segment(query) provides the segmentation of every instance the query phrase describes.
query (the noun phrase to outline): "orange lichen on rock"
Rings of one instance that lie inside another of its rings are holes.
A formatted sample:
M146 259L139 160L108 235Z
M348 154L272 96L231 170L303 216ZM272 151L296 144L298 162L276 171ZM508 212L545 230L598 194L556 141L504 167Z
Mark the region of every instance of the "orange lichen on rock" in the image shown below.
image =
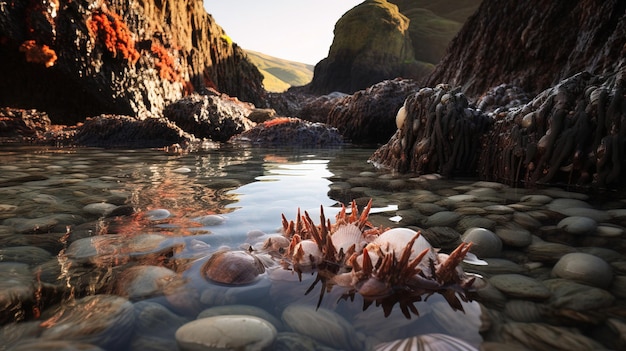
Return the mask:
M120 55L124 58L134 63L139 59L140 55L135 46L135 42L132 36L132 32L128 28L119 15L115 14L103 9L95 11L87 22L88 27L95 39L104 44L108 51L112 53L114 57Z
M271 119L269 120L264 122L263 125L265 127L270 127L281 124L290 123L293 119L289 117L276 117L278 118Z
M161 78L166 79L172 82L181 81L181 77L179 73L175 67L175 63L174 59L166 49L161 45L154 43L151 46L151 51L153 55L157 58L155 64L159 70L159 74Z
M40 63L45 65L45 67L50 67L54 65L57 59L57 56L54 50L53 50L46 45L41 45L37 44L35 40L26 40L19 48L20 52L24 52L26 57L27 62L36 63Z

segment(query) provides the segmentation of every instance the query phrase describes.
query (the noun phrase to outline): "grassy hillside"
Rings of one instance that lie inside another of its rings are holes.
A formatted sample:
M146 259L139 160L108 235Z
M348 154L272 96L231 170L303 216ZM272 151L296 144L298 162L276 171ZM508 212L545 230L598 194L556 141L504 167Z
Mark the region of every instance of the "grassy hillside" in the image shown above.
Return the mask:
M258 52L246 50L248 56L252 62L259 70L263 74L264 78L263 83L266 90L272 92L282 92L293 86L301 86L307 84L312 80L314 67L313 65L295 62L273 57Z

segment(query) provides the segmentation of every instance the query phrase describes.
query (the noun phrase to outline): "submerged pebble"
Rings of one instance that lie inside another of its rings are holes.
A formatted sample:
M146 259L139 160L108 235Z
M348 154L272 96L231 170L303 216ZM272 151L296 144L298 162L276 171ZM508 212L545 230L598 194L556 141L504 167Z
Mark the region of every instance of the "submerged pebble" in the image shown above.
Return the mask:
M612 281L613 277L613 271L611 267L607 262L596 256L585 253L569 253L560 258L553 268L552 274L557 277L569 279L581 283L602 288L608 288Z
M461 237L462 241L470 243L471 241L472 245L470 251L480 258L495 258L500 257L502 246L502 241L496 234L489 230L484 228L469 228Z
M201 318L183 325L176 332L175 336L179 347L184 351L188 350L192 351L203 350L234 350L257 351L263 350L272 344L278 333L272 324L260 318L254 316L240 315L221 315L211 317Z

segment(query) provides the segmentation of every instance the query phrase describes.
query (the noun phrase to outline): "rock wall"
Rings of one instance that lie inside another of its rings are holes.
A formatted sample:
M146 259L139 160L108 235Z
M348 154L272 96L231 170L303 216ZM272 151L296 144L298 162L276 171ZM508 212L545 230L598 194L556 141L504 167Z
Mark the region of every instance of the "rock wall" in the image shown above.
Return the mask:
M327 58L321 61L316 65L313 79L309 86L312 93L325 94L336 91L350 94L382 81L398 78L421 80L427 76L445 53L450 40L454 37L467 18L480 5L480 0L447 0L434 2L426 0L368 0L348 11L337 23L334 32L335 36Z
M336 24L334 32L335 36L327 57L316 65L310 88L313 93L325 94L335 91L351 93L387 79L391 79L401 76L410 77L427 73L428 69L426 65L415 60L411 40L408 33L409 25L409 19L399 12L397 6L384 0L368 0L358 5L342 16Z
M448 53L425 82L426 87L444 83L462 87L463 92L471 99L475 99L492 87L505 83L513 83L534 95L581 71L599 74L616 71L616 60L623 48L626 29L624 18L626 2L619 0L598 1L594 0L559 1L512 1L484 0L474 15L469 18L465 25L451 43Z
M626 69L626 3L614 1L543 2L539 1L505 2L486 0L453 42L448 54L428 81L435 88L424 88L409 97L398 114L399 128L389 141L375 152L370 160L381 166L405 172L425 173L436 172L446 176L469 175L519 186L558 185L598 189L623 188L626 184L623 175L626 168L626 105L625 101ZM523 90L529 91L530 102ZM502 81L516 84L502 85ZM514 15L518 20L508 21Z
M262 76L239 48L204 10L202 0L26 0L5 2L0 9L0 106L32 108L47 112L54 123L75 123L87 117L105 113L132 115L159 114L166 105L193 91L201 92L209 87L253 103L259 103L263 100Z

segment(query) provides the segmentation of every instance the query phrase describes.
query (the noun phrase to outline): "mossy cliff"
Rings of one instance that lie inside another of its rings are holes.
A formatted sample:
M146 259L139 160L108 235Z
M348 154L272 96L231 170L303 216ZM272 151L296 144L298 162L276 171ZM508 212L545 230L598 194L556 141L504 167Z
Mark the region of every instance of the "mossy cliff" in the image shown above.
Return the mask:
M239 47L233 43L223 30L205 10L201 0L26 0L6 2L0 10L0 106L35 108L48 113L55 123L73 123L90 116L106 113L130 115L158 115L165 106L189 93L212 88L243 100L255 103L261 102L264 94L261 75Z
M336 24L334 32L335 36L327 57L316 65L313 81L310 85L311 92L324 94L334 91L352 93L384 80L400 77L414 79L420 79L427 76L445 53L449 42L456 34L465 20L479 6L480 0L447 0L433 4L425 0L412 1L392 0L368 0L358 5L346 13Z
M424 64L415 61L411 40L408 33L409 27L409 21L407 17L400 13L397 6L384 0L368 0L358 5L342 16L336 24L334 32L335 36L327 58L319 62L316 66L313 80L311 84L311 90L318 93L327 93L334 90L350 93L394 76L408 75L413 73L427 70Z

